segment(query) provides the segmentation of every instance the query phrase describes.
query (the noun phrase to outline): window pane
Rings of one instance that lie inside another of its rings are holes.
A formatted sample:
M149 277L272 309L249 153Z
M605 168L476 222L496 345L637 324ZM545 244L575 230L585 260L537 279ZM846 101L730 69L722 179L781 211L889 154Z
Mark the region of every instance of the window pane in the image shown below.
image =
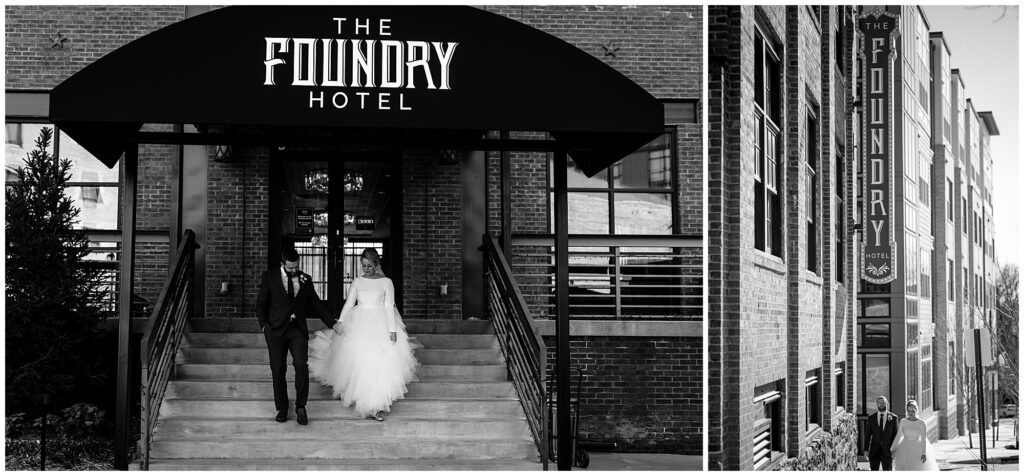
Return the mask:
M861 299L861 306L863 310L862 315L864 317L890 317L890 301L886 298L875 298L873 299Z
M890 397L890 379L889 356L886 354L865 354L865 367L862 380L862 384L864 399L873 402L879 396L883 396ZM858 414L865 414L865 402L862 400L858 402Z
M613 187L618 188L663 188L668 189L672 187L671 166L671 153L670 144L671 134L665 133L618 162L618 173L613 175Z
M596 193L568 192L568 233L573 234L610 234L609 198L607 193ZM554 225L552 221L552 230L554 230ZM552 196L552 205L555 198Z
M109 168L84 149L68 135L61 133L60 138L60 145L59 150L62 158L68 159L72 162L71 173L71 182L106 182L117 183L119 179L119 166Z
M657 235L667 235L672 233L672 210L670 193L615 193L615 234Z
M66 191L67 195L71 198L74 204L80 211L78 218L79 222L75 225L75 229L95 229L110 230L117 229L118 205L118 186L103 186L99 187L87 186L69 186Z
M5 146L5 154L6 182L15 181L17 177L15 169L24 166L26 157L35 149L35 142L38 137L41 130L45 127L53 129L53 125L28 123L21 124L17 123L6 123ZM50 153L53 154L53 142L51 141L50 148L46 150Z
M859 347L887 348L890 347L891 338L890 337L890 324L865 324L860 326Z

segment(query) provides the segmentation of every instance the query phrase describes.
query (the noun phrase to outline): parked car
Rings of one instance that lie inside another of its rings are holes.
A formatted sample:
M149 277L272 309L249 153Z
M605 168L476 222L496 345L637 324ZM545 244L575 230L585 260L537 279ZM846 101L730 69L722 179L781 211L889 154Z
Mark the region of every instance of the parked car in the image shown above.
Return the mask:
M1000 406L999 411L999 417L1016 417L1018 414L1018 410L1017 405L1013 404L1005 404Z

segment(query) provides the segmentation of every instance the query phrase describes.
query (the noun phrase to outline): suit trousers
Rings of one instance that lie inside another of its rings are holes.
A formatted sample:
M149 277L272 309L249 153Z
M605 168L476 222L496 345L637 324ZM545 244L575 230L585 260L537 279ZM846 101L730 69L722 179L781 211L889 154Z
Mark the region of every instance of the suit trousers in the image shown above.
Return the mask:
M892 458L888 458L883 455L869 455L869 465L871 471L878 471L880 464L884 471L892 471Z
M296 408L305 407L308 398L309 388L308 353L308 341L296 324L293 322L288 324L286 331L279 337L273 337L264 333L269 353L273 382L273 387L275 406L278 411L286 411L289 406L286 377L287 357L290 352L292 357L295 376L295 385L296 393L295 404Z

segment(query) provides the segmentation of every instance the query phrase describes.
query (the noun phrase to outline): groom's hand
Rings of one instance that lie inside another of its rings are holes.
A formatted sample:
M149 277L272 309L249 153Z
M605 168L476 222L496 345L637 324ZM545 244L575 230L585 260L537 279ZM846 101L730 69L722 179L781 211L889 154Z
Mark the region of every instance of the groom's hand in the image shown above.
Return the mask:
M391 332L390 335L390 339L392 343L396 343L397 341L397 333L395 332Z
M921 461L922 463L926 463L927 459L927 456L923 454L921 457Z

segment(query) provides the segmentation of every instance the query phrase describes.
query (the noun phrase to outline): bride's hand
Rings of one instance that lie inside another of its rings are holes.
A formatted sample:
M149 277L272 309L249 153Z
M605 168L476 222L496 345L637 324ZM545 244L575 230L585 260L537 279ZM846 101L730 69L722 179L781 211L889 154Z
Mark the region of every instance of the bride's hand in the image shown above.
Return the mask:
M396 343L397 341L397 333L395 332L391 332L390 335L390 339L392 343Z
M342 331L342 324L339 320L333 327L334 332L339 335L341 335Z

